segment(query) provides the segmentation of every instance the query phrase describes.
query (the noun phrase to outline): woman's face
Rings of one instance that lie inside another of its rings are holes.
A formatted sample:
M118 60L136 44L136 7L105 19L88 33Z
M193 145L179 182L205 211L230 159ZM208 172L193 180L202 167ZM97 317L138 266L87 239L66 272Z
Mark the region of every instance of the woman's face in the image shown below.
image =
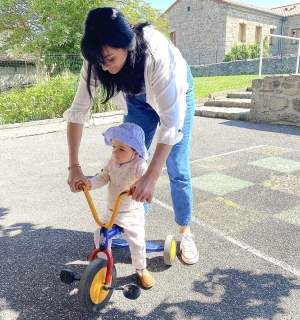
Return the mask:
M127 57L128 51L124 49L115 49L109 46L105 46L104 48L103 46L103 54L105 58L105 64L100 64L103 70L108 72L112 74L116 74L121 70L125 63Z

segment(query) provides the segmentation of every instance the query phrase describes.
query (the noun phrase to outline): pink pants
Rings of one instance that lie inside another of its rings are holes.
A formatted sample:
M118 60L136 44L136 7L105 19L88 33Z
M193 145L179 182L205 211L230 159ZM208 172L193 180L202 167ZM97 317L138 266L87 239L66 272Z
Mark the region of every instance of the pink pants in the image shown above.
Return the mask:
M133 266L137 269L142 270L146 268L146 254L145 231L145 217L144 210L137 210L133 211L127 212L122 212L118 213L116 218L115 223L124 229L126 239L129 245L131 256ZM96 228L94 235L94 242L97 249L99 246L100 228ZM105 223L109 222L113 211L108 210L105 216L101 217L101 220ZM111 252L111 247L112 239L110 239L108 248Z

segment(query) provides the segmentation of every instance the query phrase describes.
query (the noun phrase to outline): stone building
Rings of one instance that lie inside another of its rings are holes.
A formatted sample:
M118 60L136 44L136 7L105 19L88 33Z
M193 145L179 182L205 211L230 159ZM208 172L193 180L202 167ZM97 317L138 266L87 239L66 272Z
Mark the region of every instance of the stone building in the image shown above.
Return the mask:
M180 50L187 61L191 65L210 64L223 62L227 54L235 44L251 44L261 41L262 34L267 34L282 35L290 37L300 37L300 3L271 9L267 9L229 0L176 0L165 12L168 21L171 28L171 38L173 42ZM270 51L273 56L292 54L297 54L298 50L298 41L291 39L284 39L276 37L269 37Z

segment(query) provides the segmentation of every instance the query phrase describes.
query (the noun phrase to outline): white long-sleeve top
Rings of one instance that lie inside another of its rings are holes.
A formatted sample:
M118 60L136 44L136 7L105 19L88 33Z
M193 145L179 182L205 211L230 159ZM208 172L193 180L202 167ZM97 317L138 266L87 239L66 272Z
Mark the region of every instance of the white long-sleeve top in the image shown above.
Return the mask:
M160 125L157 134L157 142L169 145L174 145L182 139L182 133L180 132L183 126L186 108L186 93L189 86L187 82L187 65L179 50L175 47L167 37L154 29L146 26L143 30L144 36L148 43L149 49L146 56L144 76L147 103L156 111L160 118ZM79 86L73 102L71 108L65 111L63 115L66 121L76 123L84 124L89 116L92 102L88 93L87 86L87 61L84 61ZM112 98L116 105L127 114L127 107L124 94L121 92ZM98 80L91 78L91 92L94 97L100 84Z
M114 208L116 200L119 194L124 191L129 190L131 185L139 179L146 172L147 168L147 162L142 158L138 157L127 163L122 164L121 166L116 162L112 156L108 162L100 173L94 177L90 179L92 185L91 189L95 189L100 188L107 184L108 184L107 209L111 212ZM132 200L132 196L123 196L118 209L119 213L125 212L129 212L135 210L143 210L143 203Z

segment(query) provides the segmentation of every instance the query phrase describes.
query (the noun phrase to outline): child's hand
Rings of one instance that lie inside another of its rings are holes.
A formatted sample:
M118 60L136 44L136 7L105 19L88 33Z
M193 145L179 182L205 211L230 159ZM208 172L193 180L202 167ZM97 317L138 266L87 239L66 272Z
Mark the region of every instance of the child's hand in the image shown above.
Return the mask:
M85 180L83 183L83 181L79 179L80 180L75 181L75 188L80 191L82 191L81 187L79 186L84 185L85 185L88 190L90 190L92 185L90 181L89 180Z

